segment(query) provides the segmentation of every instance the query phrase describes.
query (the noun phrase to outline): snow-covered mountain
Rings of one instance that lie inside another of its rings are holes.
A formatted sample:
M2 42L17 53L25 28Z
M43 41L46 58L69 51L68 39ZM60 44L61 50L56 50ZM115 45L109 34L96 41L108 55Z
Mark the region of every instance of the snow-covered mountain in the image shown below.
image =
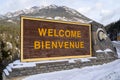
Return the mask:
M1 20L6 18L4 15L0 15L0 20Z
M28 9L20 10L13 12L9 12L4 15L0 15L0 20L5 20L9 21L7 20L11 21L9 20L13 21L20 20L20 16L28 16L32 17L30 16L40 18L53 19L57 20L72 21L76 21L84 23L87 23L91 21L92 20L88 18L83 15L77 11L73 9L69 8L65 6L58 6L54 5L50 5L48 6L39 6L41 7L35 6Z

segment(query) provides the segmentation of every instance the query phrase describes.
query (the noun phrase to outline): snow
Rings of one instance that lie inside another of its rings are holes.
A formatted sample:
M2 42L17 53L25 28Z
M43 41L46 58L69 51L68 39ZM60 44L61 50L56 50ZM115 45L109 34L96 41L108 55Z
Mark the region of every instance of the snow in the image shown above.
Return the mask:
M90 60L86 58L81 58L81 62L89 62Z
M32 67L36 66L36 63L32 62L20 62L20 60L18 60L14 61L14 62L9 64L6 68L5 70L4 68L4 73L7 75L9 75L9 72L12 72L12 69L15 68L19 68L28 67Z
M29 76L23 79L24 80L120 80L120 59L118 59L114 61L106 64L100 65L96 65L95 67L95 65L87 67L81 68L82 69L77 68L69 70L59 71L47 73L40 74ZM120 41L118 42L114 41L113 43L116 48L117 48L117 52L120 58ZM109 49L105 49L104 52L109 52L110 50L110 52L113 50ZM79 59L85 61L89 61L89 58L84 58L86 59ZM70 62L74 62L76 60L69 60ZM100 52L103 50L98 50L95 52ZM91 58L93 58L92 56ZM94 58L96 58L95 56Z
M44 61L32 62L21 62L20 60L16 60L12 63L11 63L6 67L5 72L6 70L5 74L8 75L9 75L9 72L12 72L12 69L17 68L31 67L35 67L37 63L46 63L57 62L68 61L70 63L75 63L75 61L80 60L82 62L86 62L91 61L88 59L95 58L97 57L90 57L88 58L78 58L76 59L77 58L73 59L75 58L71 59L55 60L48 60Z
M85 62L89 62L91 58L95 58L97 57L90 57L90 58L86 58L74 59L70 59L68 60L70 64L71 63L75 63L77 61Z
M110 49L108 48L103 51L107 52L114 52Z
M57 9L56 8L58 7L55 5L50 5L46 7L51 8Z
M14 62L9 64L8 66L12 68L19 68L28 67L32 67L36 66L36 64L32 62L27 62L29 63L25 62L20 62L20 60L18 60L14 61Z
M3 72L7 75L9 75L9 73L7 69L4 69Z
M97 59L97 57L90 57L87 59Z
M25 13L24 12L23 10L19 10L19 11L14 12L14 17L18 16Z
M48 17L45 19L54 19L52 17Z
M53 18L56 20L58 20L69 21L64 17L57 16Z
M75 63L75 60L71 59L70 61L69 59L69 63Z
M74 59L70 59L56 60L48 60L44 61L32 62L20 62L20 60L17 60L12 63L11 62L8 66L12 68L19 68L28 67L32 67L36 66L37 63L46 63L57 62L68 61L70 63L75 63L76 60L81 60L79 61L84 62L91 61L88 59L95 58L97 57L90 57L88 58L76 58L78 59L74 58L76 59L72 58Z
M39 74L29 76L23 79L24 80L81 80L79 79L86 80L120 80L120 59L118 59L112 62L101 65L95 65L82 68L77 68L69 70L58 71L54 72ZM29 67L35 67L36 65L36 63L44 63L55 62L68 61L69 63L73 63L77 60L81 60L79 61L84 62L90 61L91 58L97 58L95 57L90 57L88 58L84 58L72 59L56 60L48 60L44 61L32 62L20 62L20 60L17 60L12 63L11 63L6 67L7 68L3 70L6 75L9 75L9 72L11 72L13 68ZM117 48L117 52L120 58L120 41L116 42L117 41L113 41L114 46ZM111 49L105 49L104 52L106 52L113 51ZM99 52L103 50L98 50L95 52Z
M81 80L79 79L84 80L120 80L120 67L119 69L120 65L120 61L119 59L115 61L113 61L113 62L101 65L94 66L81 68L81 69L76 68L76 69L69 70L59 71L47 73L40 74L34 75L27 77L24 79L22 80Z
M10 66L7 66L6 69L10 72L12 72L12 70Z
M13 14L10 12L6 13L5 16L9 18L13 17Z
M67 12L71 14L75 15L75 14L81 17L83 16L79 14L76 10L69 8L65 6L62 6L66 11Z
M96 51L97 53L102 52L106 52L104 53L110 52L114 52L110 49L108 48L104 50L98 50Z
M48 60L35 62L22 62L19 60L14 61L14 62L9 64L7 67L9 71L11 71L10 68L17 68L30 67L35 67L37 63L46 63L57 62L68 61L70 63L75 63L76 60L80 60L81 62L90 61L89 59L93 58L97 58L95 57L90 57L88 58L76 58L78 59L74 58L76 59L72 58L74 59L70 59L56 60Z
M85 23L85 20L75 17L72 18L75 19L77 21L82 22L80 23Z
M105 52L102 50L98 50L95 52Z

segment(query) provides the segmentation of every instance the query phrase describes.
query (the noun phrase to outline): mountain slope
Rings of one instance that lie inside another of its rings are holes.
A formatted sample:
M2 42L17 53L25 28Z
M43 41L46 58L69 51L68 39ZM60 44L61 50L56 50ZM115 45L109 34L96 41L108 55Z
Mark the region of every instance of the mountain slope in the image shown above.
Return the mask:
M2 15L0 16L0 20L4 20L8 21L12 20L11 22L13 21L20 20L20 16L30 16L40 18L54 19L57 20L72 21L76 21L84 23L87 23L91 21L92 20L88 18L81 14L75 10L67 7L65 6L61 6L51 5L49 6L42 6L40 7L36 6L32 7L29 9L20 10L12 13L13 12L9 12L4 15Z

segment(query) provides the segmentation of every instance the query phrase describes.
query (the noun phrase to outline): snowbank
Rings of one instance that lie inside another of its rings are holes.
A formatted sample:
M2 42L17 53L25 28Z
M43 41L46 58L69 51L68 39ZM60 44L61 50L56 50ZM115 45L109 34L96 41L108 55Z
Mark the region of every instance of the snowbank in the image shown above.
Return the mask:
M120 80L120 59L119 59L115 61L113 61L113 62L101 65L94 66L82 68L83 69L77 69L67 70L54 72L41 74L33 75L28 77L22 80ZM120 41L113 41L113 45L116 47L119 58L120 58ZM102 50L98 50L95 52L112 52L112 50L111 49L107 49L103 51ZM89 61L89 59L80 59L84 61ZM74 60L69 61L72 62L74 62Z
M83 62L87 62L91 60L88 59L95 58L97 57L90 57L88 58L79 58L75 59L77 58L73 59L69 59L57 60L48 60L44 61L32 62L22 62L19 60L14 61L14 62L9 64L6 68L5 70L4 68L4 73L7 75L9 75L9 72L12 72L12 69L17 68L31 67L35 67L37 65L35 64L46 63L57 62L68 61L70 63L74 63L79 60L79 61Z
M69 70L59 71L48 73L39 74L30 76L22 80L68 80L66 79L71 80L81 80L79 79L86 80L120 80L120 60L119 58L118 60L115 61L110 63L96 66L86 67L85 67L81 69L75 69ZM56 60L39 61L37 62L20 62L20 60L17 60L7 66L5 70L4 68L4 73L7 75L9 75L9 72L12 72L12 68L30 67L32 67L36 66L37 63L46 63L53 62L68 61L69 63L73 63L77 60L79 60L83 62L87 62L91 60L88 59L95 58L97 57L91 57L89 58L84 58L72 59ZM117 41L113 41L114 46L117 48L117 52L119 57L120 58L120 41L116 42ZM110 52L113 50L107 49L105 50L103 51L105 52ZM99 52L101 52L101 50L96 51Z
M81 69L77 69L67 70L54 72L41 74L33 75L28 77L22 80L120 80L120 60L116 60L116 61L106 64L96 66L86 67Z

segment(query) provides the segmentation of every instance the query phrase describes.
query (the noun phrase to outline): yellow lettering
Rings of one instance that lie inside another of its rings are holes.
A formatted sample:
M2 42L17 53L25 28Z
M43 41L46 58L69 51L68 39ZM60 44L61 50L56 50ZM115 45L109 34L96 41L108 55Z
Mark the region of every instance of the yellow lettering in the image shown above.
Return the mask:
M45 47L46 49L50 49L50 41L46 41L45 43Z
M42 48L43 50L44 48L44 41L41 42Z
M58 37L57 32L56 28L55 30L54 28L54 36L57 37Z
M80 38L81 38L81 32L79 31L77 31L77 37Z
M74 44L75 46L74 42L70 42L70 48L74 48L75 47Z
M80 48L84 48L84 42L80 42Z
M63 42L58 41L58 44L61 49L63 45Z
M71 31L71 37L76 37L76 31Z
M75 42L75 48L79 48L79 42Z
M68 46L68 42L64 42L64 48L70 48Z
M53 36L53 29L48 29L48 36Z
M64 49L73 48L84 48L85 46L84 47L84 42L83 41L79 42L75 42L69 41L71 42L64 41L66 42L61 41L63 42L57 41L34 41L34 49L48 49L61 48L66 48Z
M40 42L38 41L34 41L34 49L40 49Z
M70 38L68 37L75 38L81 38L81 31L79 31L67 30L59 29L61 30L54 29L40 28L38 28L39 36L49 36L54 37L52 36L57 37L65 37Z
M57 48L57 42L52 41L51 43L52 47L53 48Z
M60 29L62 30L59 30L59 35L60 37L64 37L64 30Z
M41 36L45 36L46 34L47 29L41 28L42 29L38 28L39 35Z
M65 31L65 36L68 37L70 37L70 31L68 30Z

